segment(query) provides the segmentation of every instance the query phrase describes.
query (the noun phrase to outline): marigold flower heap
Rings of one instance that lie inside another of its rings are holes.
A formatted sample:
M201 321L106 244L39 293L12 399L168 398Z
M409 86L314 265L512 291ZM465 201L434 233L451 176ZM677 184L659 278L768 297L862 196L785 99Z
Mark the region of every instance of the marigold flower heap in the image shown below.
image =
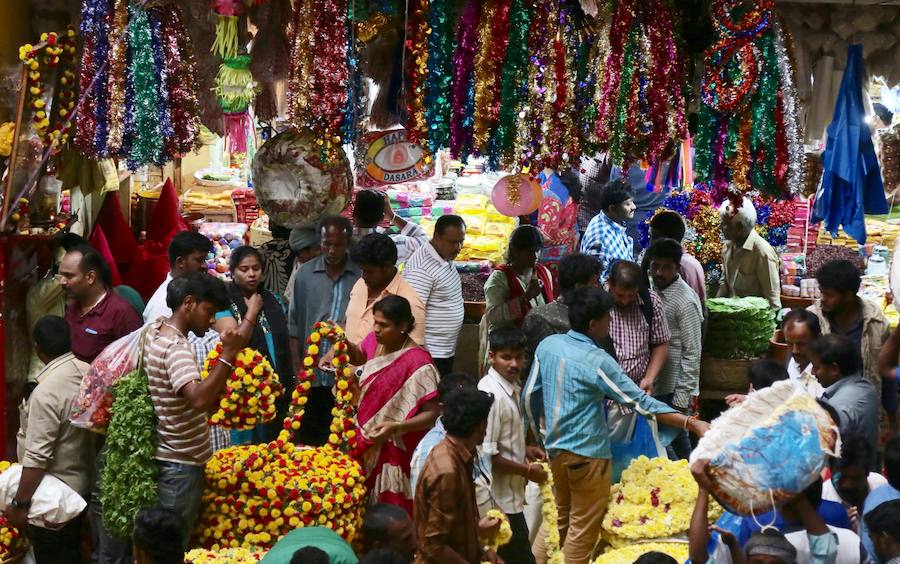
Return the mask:
M189 564L254 564L260 561L265 553L259 550L250 550L243 548L232 548L230 549L212 550L196 549L192 550L185 554L184 561Z
M284 392L278 377L268 361L257 351L247 348L237 355L234 368L226 382L225 393L219 403L219 409L210 416L209 423L230 429L251 429L261 423L269 422L275 417L276 411L275 400ZM200 376L205 379L218 362L223 349L220 342L207 356Z
M667 538L684 533L688 530L695 501L698 494L698 487L691 474L686 460L674 462L664 458L649 458L642 456L633 461L623 473L621 482L612 486L608 511L603 522L603 536L612 547L622 547L639 540ZM710 520L716 519L724 510L712 500L709 513Z
M5 516L0 515L0 561L4 561L14 555L22 551L25 547L26 543L24 538L21 534L18 529L9 525ZM0 473L5 472L12 464L8 461L0 461Z
M685 542L651 542L632 545L617 549L611 550L601 555L595 560L593 564L617 564L636 561L639 557L650 552L659 552L670 556L679 562L686 562L689 556L689 545Z
M343 333L338 326L317 323L308 341L308 351L297 379L290 410L278 439L267 444L236 447L218 451L205 468L207 487L203 499L203 509L196 533L202 546L214 551L237 548L268 549L282 536L301 526L327 526L351 543L360 524L366 491L362 467L357 460L339 450L351 446L357 436L351 381L353 377ZM333 342L335 356L332 362L336 370L337 401L329 444L321 448L297 447L293 442L295 432L299 429L322 343L327 338Z

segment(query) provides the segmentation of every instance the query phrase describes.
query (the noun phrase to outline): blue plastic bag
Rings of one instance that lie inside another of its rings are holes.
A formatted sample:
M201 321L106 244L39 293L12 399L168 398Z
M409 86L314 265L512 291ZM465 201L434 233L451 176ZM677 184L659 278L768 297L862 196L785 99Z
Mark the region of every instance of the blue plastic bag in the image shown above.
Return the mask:
M611 442L610 446L612 457L612 483L619 482L623 471L630 465L631 461L643 455L652 458L660 456L666 456L664 444L660 443L658 435L654 438L654 433L648 420L642 416L637 416L630 442Z

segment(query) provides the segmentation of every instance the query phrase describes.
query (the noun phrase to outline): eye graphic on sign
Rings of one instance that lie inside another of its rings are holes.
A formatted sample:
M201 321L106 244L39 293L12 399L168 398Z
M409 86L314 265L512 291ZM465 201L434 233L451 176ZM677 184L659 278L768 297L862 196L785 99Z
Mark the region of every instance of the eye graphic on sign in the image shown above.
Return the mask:
M425 152L420 145L407 142L406 130L393 130L380 133L370 141L366 155L366 171L369 176L377 181L387 183L399 183L421 177L428 167L425 157Z

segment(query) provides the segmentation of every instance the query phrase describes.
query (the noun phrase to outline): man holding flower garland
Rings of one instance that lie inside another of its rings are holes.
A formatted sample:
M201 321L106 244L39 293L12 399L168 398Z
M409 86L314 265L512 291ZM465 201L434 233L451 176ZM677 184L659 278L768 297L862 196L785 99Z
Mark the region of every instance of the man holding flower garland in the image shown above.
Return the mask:
M600 345L608 335L613 298L603 289L587 287L576 290L571 295L569 311L571 329L567 334L549 336L538 347L522 399L526 423L536 438L541 439L549 457L558 508L558 525L565 561L569 564L587 564L599 538L610 494L612 465L605 404L608 399L630 408L653 422L658 422L702 436L708 428L708 423L677 413L674 409L644 393ZM540 563L545 550L544 538L539 536L534 551Z

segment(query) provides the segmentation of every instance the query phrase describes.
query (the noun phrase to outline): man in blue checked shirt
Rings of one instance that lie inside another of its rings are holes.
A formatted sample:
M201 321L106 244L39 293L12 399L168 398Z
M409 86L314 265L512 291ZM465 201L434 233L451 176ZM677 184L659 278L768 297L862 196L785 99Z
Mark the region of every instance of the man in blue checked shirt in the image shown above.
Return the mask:
M601 264L600 282L605 283L609 275L612 264L617 260L634 261L634 241L626 232L626 222L633 218L636 208L631 187L625 180L619 179L607 183L601 190L599 201L601 210L589 223L580 246L581 253L596 257Z
M644 393L597 343L608 336L610 311L613 305L613 298L601 288L586 287L575 290L570 298L569 315L571 329L567 334L551 336L543 340L536 350L534 363L523 394L525 421L535 437L540 437L539 424L543 419L546 432L542 442L549 456L559 514L560 537L564 539L563 550L566 564L588 563L599 536L610 492L612 465L606 410L606 399L626 406L651 420L651 424L658 422L702 436L709 427L708 423L681 414ZM544 552L540 535L535 550L538 561Z

